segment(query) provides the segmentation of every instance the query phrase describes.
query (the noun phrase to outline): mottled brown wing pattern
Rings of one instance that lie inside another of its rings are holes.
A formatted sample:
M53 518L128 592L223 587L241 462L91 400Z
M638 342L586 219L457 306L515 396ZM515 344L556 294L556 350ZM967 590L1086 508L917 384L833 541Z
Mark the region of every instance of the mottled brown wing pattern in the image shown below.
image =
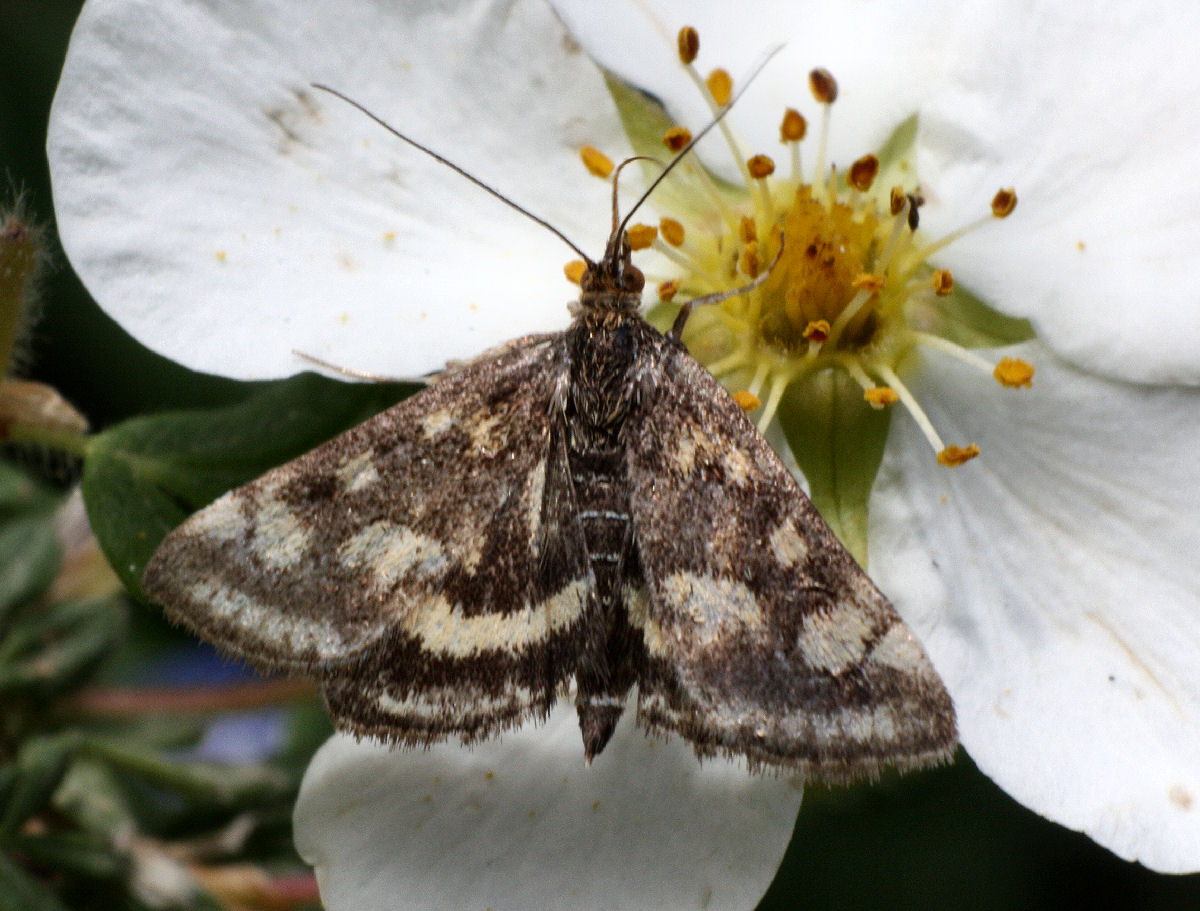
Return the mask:
M744 755L752 767L776 766L835 782L872 773L886 765L910 769L948 756L956 737L952 702L924 653L898 615L835 538L783 464L730 397L707 372L678 346L664 339L656 368L648 371L656 385L626 429L632 516L647 588L629 595L631 620L642 629L650 662L639 684L639 721L650 730L674 731L691 740L699 755Z
M224 649L265 668L306 674L322 680L329 708L341 727L406 743L427 743L454 733L473 741L550 710L559 686L570 676L592 581L583 538L569 493L565 451L551 425L550 400L565 368L562 335L525 338L493 351L382 414L214 502L171 534L152 559L143 580L147 592L166 607L168 615Z

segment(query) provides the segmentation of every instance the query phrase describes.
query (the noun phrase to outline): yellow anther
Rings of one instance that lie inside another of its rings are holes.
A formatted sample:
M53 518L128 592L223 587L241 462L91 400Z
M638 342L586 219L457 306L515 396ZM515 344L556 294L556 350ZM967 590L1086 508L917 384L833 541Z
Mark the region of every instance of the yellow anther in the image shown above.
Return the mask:
M937 296L946 296L952 293L954 288L954 281L952 273L946 269L936 269L931 278L931 285L934 291Z
M898 394L891 388L887 386L878 386L864 390L864 399L872 408L879 409L895 404L899 399Z
M696 59L699 49L699 36L697 30L689 25L680 29L677 38L677 45L679 60L685 65L689 65Z
M837 99L838 87L836 80L828 70L823 68L818 68L810 71L809 78L810 88L815 98L822 104L831 104Z
M867 154L855 161L851 166L847 176L849 184L857 190L864 192L869 190L879 170L879 158L873 154Z
M680 247L684 243L685 237L685 230L682 224L677 220L667 217L660 218L659 228L661 236L665 242L674 247Z
M774 161L768 156L763 154L756 154L747 160L747 167L752 177L756 179L763 179L771 175L775 169Z
M803 330L803 337L808 340L813 342L822 343L828 339L831 328L830 322L824 319L810 321Z
M692 134L686 127L680 126L674 126L667 131L662 140L664 145L671 151L676 153L683 149L692 139Z
M896 216L903 212L908 199L907 195L902 187L898 185L891 188L889 200L889 210L891 215Z
M1003 385L1010 388L1031 387L1035 370L1034 366L1023 360L1016 358L1005 357L1000 360L993 372L995 379Z
M761 262L760 260L757 241L753 241L745 245L739 261L739 266L742 272L750 278L753 279L757 277L761 270Z
M884 286L885 282L884 275L863 272L856 276L852 281L853 287L872 292L879 292Z
M980 448L973 443L965 447L950 445L937 454L938 463L946 467L956 467L974 458L980 454Z
M652 245L657 237L659 231L655 226L638 223L631 226L626 230L631 249L635 251L646 249Z
M732 398L744 412L750 412L759 408L762 403L759 397L748 391L743 391L734 392Z
M706 84L716 104L722 107L729 103L732 96L733 82L729 72L721 68L717 68L710 73L706 80Z
M665 303L671 301L678 291L680 286L680 281L676 279L672 279L660 283L657 287L657 295L659 300Z
M781 142L797 142L804 139L807 131L807 121L800 112L792 108L787 108L785 112L780 127L780 134Z
M567 263L564 267L564 273L567 279L573 283L579 284L586 269L586 264L580 260L574 260Z
M580 148L580 155L584 165L592 175L602 178L609 178L614 168L614 163L609 157L593 146L587 145Z
M1017 197L1014 188L1000 189L993 198L991 205L992 214L998 218L1005 218L1015 209L1017 202Z
M757 227L753 217L744 215L740 218L739 234L743 243L748 243L757 240Z

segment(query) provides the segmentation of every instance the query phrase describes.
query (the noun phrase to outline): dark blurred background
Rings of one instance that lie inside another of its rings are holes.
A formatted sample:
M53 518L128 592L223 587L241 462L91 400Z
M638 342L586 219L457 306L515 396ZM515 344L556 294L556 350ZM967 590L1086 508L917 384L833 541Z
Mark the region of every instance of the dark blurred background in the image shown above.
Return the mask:
M810 789L782 870L762 908L845 908L984 909L1097 907L1152 909L1200 909L1200 876L1166 877L1120 860L1085 837L1049 823L1011 800L978 771L962 751L952 767L902 778L888 776L878 785L838 790ZM219 404L245 394L244 387L190 373L149 353L123 333L89 298L60 251L55 250L53 265L42 287L42 315L26 345L24 374L53 384L99 428L136 414L172 407ZM44 148L47 117L70 32L81 3L76 0L0 0L0 194L7 205L20 193L30 214L52 227L53 209Z

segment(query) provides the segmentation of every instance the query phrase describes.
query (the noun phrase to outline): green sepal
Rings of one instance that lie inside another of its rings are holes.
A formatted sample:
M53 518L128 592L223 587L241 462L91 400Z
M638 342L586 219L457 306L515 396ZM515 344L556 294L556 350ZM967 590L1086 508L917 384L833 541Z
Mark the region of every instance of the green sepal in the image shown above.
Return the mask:
M82 490L92 528L114 569L132 592L144 598L139 582L145 565L164 536L190 514L231 489L307 451L409 395L418 387L407 384L350 384L307 373L266 386L235 406L209 411L169 413L127 421L94 437L83 475Z
M46 805L61 781L80 744L79 736L68 734L32 738L23 744L16 758L16 775L8 792L6 804L0 817L0 841L7 842L23 823Z
M881 463L890 423L891 409L874 410L864 400L861 386L842 370L825 370L789 387L778 411L778 421L798 465L808 482L812 501L843 544L862 566L866 567L869 495Z
M49 587L57 570L61 556L52 518L58 497L13 466L0 463L0 633L8 627L14 610L32 599Z
M965 348L997 348L1029 341L1036 337L1032 324L1026 319L1008 316L995 310L960 285L956 285L951 294L944 297L935 298L927 304L931 313L926 318L933 320L930 331Z

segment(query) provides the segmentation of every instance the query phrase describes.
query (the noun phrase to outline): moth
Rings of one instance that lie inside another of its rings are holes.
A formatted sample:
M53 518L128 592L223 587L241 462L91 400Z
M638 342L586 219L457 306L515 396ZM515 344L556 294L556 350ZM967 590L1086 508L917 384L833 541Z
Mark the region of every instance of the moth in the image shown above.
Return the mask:
M402 745L425 745L454 736L470 744L549 713L556 700L572 693L587 762L601 753L627 708L648 733L682 735L700 757L743 756L751 770L775 769L836 782L943 761L957 742L951 699L913 634L824 523L791 474L736 403L679 342L686 311L665 336L641 316L642 273L633 264L624 221L619 223L615 222L602 258L587 263L567 330L519 338L484 354L389 410L213 502L168 536L149 563L142 584L173 620L260 668L316 678L338 728Z

